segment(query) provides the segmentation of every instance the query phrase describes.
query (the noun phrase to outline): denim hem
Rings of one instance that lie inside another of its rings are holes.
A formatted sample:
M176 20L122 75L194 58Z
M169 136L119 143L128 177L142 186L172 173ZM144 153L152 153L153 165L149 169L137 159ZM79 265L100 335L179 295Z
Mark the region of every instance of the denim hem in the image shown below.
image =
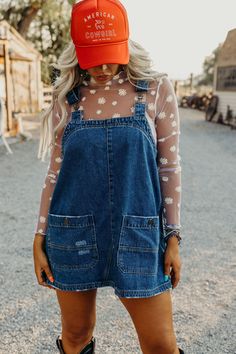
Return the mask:
M63 284L59 282L55 281L53 283L46 279L46 284L51 286L56 289L60 290L69 291L82 291L105 287L109 286L113 288L115 293L118 297L135 298L144 298L153 296L161 293L168 290L172 289L172 287L171 280L161 284L155 288L153 289L147 290L149 289L141 290L132 290L124 289L126 290L119 289L115 286L114 282L110 280L106 281L102 281L82 284L75 284L71 285L67 284Z

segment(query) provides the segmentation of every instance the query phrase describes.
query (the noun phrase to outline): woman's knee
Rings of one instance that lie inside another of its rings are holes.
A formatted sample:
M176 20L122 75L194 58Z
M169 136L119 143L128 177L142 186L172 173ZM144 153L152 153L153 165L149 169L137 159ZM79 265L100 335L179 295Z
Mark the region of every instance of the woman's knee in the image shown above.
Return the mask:
M161 337L159 337L156 339L154 338L141 343L141 346L144 354L151 354L155 353L162 354L174 354L176 349L176 337L173 335L165 335Z
M82 342L86 342L90 340L93 334L95 323L91 322L92 323L84 323L86 324L80 323L79 325L75 326L63 326L62 329L62 333L65 338L72 344L78 344Z

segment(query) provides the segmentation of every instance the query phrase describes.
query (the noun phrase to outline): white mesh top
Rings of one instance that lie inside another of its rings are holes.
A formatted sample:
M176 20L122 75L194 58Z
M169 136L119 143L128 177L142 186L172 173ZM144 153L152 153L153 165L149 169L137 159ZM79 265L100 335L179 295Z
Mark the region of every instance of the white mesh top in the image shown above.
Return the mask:
M161 77L149 83L149 91L145 94L146 98L146 116L159 152L158 166L161 190L164 204L164 224L174 229L180 229L181 183L181 171L179 149L180 121L177 100L172 83L166 74ZM93 78L82 83L81 90L81 96L80 107L84 112L83 119L102 119L129 116L134 112L134 104L137 100L138 93L135 91L135 87L129 82L124 71L120 71L112 80L103 85L98 85ZM46 233L48 211L62 161L61 146L61 139L66 125L71 118L70 112L74 109L67 104L67 122L57 135L55 143L51 149L50 160L45 178L45 182L42 191L38 219L35 232L45 235ZM53 127L59 122L61 113L57 101L55 101L52 115Z

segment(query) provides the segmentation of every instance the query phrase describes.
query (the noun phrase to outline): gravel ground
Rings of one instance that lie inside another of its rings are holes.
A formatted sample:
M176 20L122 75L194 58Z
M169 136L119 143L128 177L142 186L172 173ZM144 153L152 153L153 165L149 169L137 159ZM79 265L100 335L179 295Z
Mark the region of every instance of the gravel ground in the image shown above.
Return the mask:
M181 142L180 151L182 166L182 212L181 217L183 241L180 250L182 262L182 276L178 286L172 292L175 330L179 346L184 349L186 354L225 353L236 354L236 288L235 284L236 274L236 246L234 241L236 234L235 204L236 198L236 180L235 176L236 156L236 132L227 127L205 121L202 112L180 109L181 117ZM33 234L37 218L41 190L48 163L39 162L36 157L38 145L38 125L25 122L33 134L33 140L11 144L14 155L7 155L2 145L0 149L0 181L1 185L0 214L1 231L0 242L0 354L38 354L57 353L54 340L61 330L59 309L54 291L38 286L33 267L32 248ZM97 353L141 353L136 333L130 317L121 303L115 296L112 288L99 288L97 296L97 324L94 334L97 339Z

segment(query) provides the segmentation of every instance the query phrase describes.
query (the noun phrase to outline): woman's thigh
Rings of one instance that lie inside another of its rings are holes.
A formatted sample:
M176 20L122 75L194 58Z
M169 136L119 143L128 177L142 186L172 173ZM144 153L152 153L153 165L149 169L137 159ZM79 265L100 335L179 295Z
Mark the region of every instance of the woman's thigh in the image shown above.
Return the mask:
M62 326L64 331L73 332L75 333L78 332L88 331L95 326L96 318L96 299L97 289L93 289L84 291L77 291L79 292L71 291L61 291L56 289L57 297L61 311Z
M162 293L148 298L119 298L129 313L136 329L141 346L144 352L149 352L148 348L176 348L176 340L173 323L172 310L172 300L170 291L166 291Z

